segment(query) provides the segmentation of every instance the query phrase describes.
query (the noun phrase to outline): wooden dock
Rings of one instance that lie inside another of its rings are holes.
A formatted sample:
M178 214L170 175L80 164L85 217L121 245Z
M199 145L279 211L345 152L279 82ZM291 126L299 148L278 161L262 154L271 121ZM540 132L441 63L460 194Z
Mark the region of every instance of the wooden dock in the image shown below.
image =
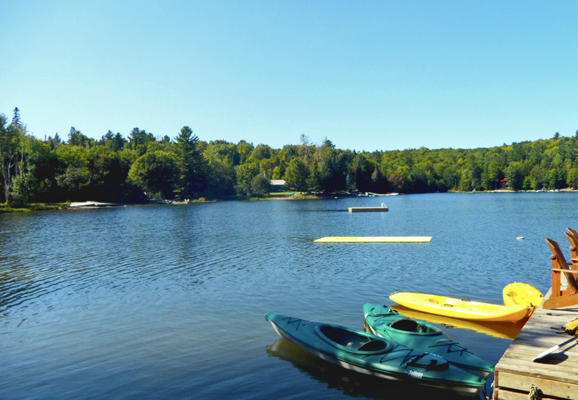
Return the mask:
M565 324L578 317L578 307L576 306L552 310L545 310L540 305L529 319L520 333L507 350L496 366L494 384L493 400L562 399L578 399L578 340L570 343L554 352L549 356L537 362L531 361L537 356L547 350L571 338L568 334L559 329ZM550 292L544 297L549 298Z

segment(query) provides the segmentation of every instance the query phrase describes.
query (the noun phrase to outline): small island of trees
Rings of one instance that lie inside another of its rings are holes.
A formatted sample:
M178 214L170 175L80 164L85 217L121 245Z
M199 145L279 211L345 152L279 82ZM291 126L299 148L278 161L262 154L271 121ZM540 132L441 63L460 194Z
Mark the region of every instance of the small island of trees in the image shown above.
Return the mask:
M327 138L319 145L312 143L306 135L301 135L300 144L275 149L265 144L254 145L243 140L236 144L221 140L206 142L199 139L187 125L182 128L174 140L135 128L125 137L109 130L100 140L91 139L72 126L66 140L56 134L41 140L29 133L17 107L10 122L4 114L0 114L0 155L2 178L0 182L0 200L14 207L32 203L55 203L86 200L131 203L145 202L150 199L191 200L200 198L213 199L228 199L268 195L270 180L284 179L288 187L295 191L325 194L354 191L384 193L392 192L415 193L458 191L486 191L500 189L506 184L512 190L546 190L570 188L576 189L578 185L578 130L575 137L561 137L558 132L550 139L515 143L492 148L432 150L425 148L389 151L359 152L339 149Z

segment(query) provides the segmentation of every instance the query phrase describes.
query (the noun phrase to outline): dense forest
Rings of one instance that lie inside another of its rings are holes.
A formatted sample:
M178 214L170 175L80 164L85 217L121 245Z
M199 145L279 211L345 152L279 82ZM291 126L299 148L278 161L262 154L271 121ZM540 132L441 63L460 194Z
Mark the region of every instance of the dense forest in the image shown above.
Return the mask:
M37 202L48 203L71 201L86 201L143 202L149 199L161 199L234 198L238 196L265 196L269 193L271 179L284 179L288 187L296 191L323 194L351 191L416 193L453 191L492 190L508 187L514 190L528 190L576 188L578 184L578 130L575 137L561 137L557 132L552 139L515 143L492 148L431 150L425 148L390 151L359 152L339 149L327 138L320 146L312 143L306 135L301 135L300 144L275 149L265 144L254 145L243 140L236 144L221 140L207 142L200 140L188 126L183 127L174 140L135 128L126 137L109 131L99 140L91 139L72 126L66 140L57 134L41 140L29 133L16 107L11 122L4 114L0 114L0 155L2 178L0 182L0 201L15 205Z

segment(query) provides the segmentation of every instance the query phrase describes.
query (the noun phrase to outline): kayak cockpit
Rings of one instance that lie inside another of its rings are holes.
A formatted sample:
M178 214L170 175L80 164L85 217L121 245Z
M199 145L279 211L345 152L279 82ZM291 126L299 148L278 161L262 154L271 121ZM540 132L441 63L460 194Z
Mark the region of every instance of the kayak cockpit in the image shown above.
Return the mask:
M328 325L316 326L316 331L321 338L333 345L344 350L351 352L361 352L380 353L389 351L393 345L383 339L366 334L350 330L335 326Z
M395 321L390 324L389 327L394 329L403 331L407 332L427 334L433 333L437 333L442 332L434 327L430 325L422 324L419 323L415 320L408 318L403 318Z

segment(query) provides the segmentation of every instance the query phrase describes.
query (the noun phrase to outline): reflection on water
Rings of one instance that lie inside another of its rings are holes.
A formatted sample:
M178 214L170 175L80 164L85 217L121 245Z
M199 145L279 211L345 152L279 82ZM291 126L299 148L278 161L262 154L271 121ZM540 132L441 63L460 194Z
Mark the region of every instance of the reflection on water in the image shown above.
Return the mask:
M10 385L0 385L0 399L48 398L100 399L151 398L155 399L222 398L346 398L350 396L391 398L389 381L386 395L370 389L376 382L311 359L300 367L317 378L320 367L332 372L317 379L305 379L300 369L262 351L277 335L263 319L264 312L271 311L363 329L363 303L387 304L390 292L425 292L501 304L503 286L515 281L529 283L545 293L550 285L550 261L545 236L564 244L563 232L578 219L577 195L556 192L551 194L447 194L388 197L389 213L347 213L348 206L380 206L381 200L371 198L313 201L226 202L183 206L152 206L0 215L0 377ZM470 330L453 320L451 337L490 363L496 364L518 329ZM319 244L312 241L323 236L434 236L431 244Z

